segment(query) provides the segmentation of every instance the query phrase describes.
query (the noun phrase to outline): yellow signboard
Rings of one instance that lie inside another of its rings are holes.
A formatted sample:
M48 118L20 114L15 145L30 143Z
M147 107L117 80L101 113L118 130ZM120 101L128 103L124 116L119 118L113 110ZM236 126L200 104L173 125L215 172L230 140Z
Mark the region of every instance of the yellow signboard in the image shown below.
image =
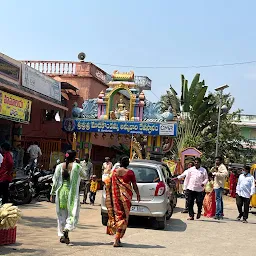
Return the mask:
M31 101L12 94L7 93L3 91L0 91L0 115L7 118L8 119L10 119L21 122L29 122L30 120L31 106L32 102Z

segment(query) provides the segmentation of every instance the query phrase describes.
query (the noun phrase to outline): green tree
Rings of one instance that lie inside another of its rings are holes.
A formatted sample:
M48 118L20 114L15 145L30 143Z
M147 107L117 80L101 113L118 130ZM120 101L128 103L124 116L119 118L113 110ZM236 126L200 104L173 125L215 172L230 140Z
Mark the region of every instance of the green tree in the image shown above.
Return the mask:
M233 162L246 163L252 156L253 151L252 148L252 143L241 135L241 130L239 125L234 121L236 116L240 114L242 110L238 109L237 111L232 112L231 110L233 107L234 102L234 98L229 94L225 94L223 97L223 103L227 108L227 112L221 114L220 124L219 147L219 155L221 155L228 159L228 161ZM202 139L201 143L198 147L199 151L200 150L204 153L203 158L205 163L211 163L215 156L216 143L217 131L217 127L218 109L216 105L216 111L209 116L209 125L205 129L201 131ZM218 103L220 97L216 94L212 95L216 98L216 102ZM244 148L242 143L246 143L248 147Z
M208 88L205 84L205 81L200 81L200 74L196 74L190 86L188 86L188 82L182 74L181 79L181 96L179 97L175 90L170 85L170 89L166 94L161 97L162 109L163 111L171 105L173 109L174 114L177 113L179 122L178 136L175 140L172 151L169 153L172 158L178 158L181 151L183 149L190 146L198 148L203 154L203 159L206 166L211 166L214 160L216 143L218 118L219 96L220 95L206 92ZM223 97L223 105L227 106L227 111L221 114L221 126L219 140L219 153L233 162L248 161L249 158L253 158L253 152L251 148L251 144L241 135L240 127L234 122L234 116L238 115L242 110L238 110L234 112L231 111L234 103L234 98L229 94L225 94ZM248 143L248 149L243 148L242 142Z

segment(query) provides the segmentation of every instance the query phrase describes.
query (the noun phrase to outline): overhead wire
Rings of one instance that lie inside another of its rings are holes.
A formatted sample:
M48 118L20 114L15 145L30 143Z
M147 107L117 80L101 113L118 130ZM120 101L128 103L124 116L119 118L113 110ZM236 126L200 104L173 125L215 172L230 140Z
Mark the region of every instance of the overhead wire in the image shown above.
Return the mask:
M116 67L128 68L145 69L185 69L202 68L221 67L230 66L243 65L256 63L256 59L251 61L236 62L230 63L217 64L201 65L182 66L143 66L125 65L116 64L100 63L94 63L97 65L107 66ZM151 89L151 92L156 98L160 100L160 99Z
M100 63L94 63L98 65L117 67L131 68L142 69L187 69L200 68L204 68L219 67L230 66L243 65L256 63L256 60L251 60L253 61L236 62L230 63L216 64L200 65L182 66L143 66L125 65L116 64Z

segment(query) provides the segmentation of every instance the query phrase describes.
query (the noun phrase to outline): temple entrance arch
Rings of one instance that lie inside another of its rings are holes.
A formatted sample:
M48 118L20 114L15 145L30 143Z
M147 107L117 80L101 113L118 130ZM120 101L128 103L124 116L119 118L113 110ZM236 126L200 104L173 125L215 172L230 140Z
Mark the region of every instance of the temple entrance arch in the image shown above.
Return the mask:
M130 97L129 102L129 108L128 112L129 114L129 118L127 119L131 120L134 115L134 106L133 101L135 104L136 97L131 91L128 86L121 83L113 88L107 95L106 93L106 101L107 103L106 114L110 116L111 118L111 113L114 113L111 111L114 111L113 106L113 100L115 95L122 90L123 90L127 91ZM118 111L125 111L125 105L123 101L122 100L122 96L120 96L120 101L117 107L118 107Z

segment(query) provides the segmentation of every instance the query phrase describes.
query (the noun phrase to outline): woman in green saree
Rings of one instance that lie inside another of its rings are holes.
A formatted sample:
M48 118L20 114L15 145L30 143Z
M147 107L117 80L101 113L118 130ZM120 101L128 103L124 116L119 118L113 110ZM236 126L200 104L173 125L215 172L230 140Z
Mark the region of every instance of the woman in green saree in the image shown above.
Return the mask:
M69 232L73 230L78 222L80 207L80 195L79 193L80 179L85 176L80 165L77 163L75 163L76 152L72 150L68 150L66 154L66 159L64 163L59 164L56 168L55 173L53 179L53 184L51 194L51 200L53 203L53 196L55 196L56 210L57 214L58 230L58 235L60 238L60 242L63 243L69 244Z

